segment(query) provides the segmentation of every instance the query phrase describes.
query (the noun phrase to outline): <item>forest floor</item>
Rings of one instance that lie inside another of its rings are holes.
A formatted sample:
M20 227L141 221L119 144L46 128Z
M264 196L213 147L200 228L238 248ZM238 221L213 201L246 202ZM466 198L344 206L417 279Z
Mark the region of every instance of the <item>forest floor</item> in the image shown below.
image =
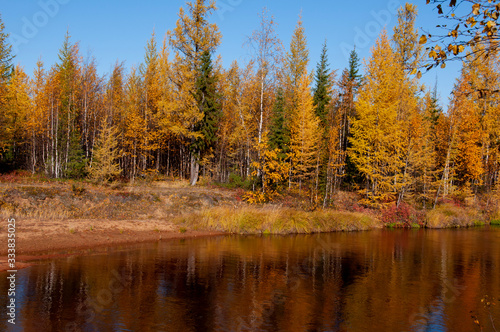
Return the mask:
M230 233L247 234L279 234L367 230L386 226L399 218L404 210L389 211L389 214L358 207L355 194L343 193L336 198L336 209L307 209L307 200L297 196L287 196L272 204L250 205L242 200L244 191L240 189L228 189L211 185L189 186L187 181L156 181L100 186L85 182L40 180L30 177L0 177L0 217L5 221L0 224L1 239L0 244L0 271L7 268L7 247L8 218L15 218L16 249L17 269L31 261L81 252L86 250L134 243L203 236L210 236ZM480 225L486 219L473 209L464 209L446 205L424 215L426 226L436 228ZM404 219L409 217L403 213Z

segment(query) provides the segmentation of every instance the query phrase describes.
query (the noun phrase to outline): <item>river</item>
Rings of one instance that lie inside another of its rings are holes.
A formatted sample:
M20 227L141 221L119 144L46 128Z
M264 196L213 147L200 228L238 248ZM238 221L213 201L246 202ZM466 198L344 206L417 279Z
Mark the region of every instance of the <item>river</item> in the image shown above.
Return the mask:
M46 260L18 272L16 283L17 316L15 326L7 323L7 272L0 273L1 330L22 331L482 331L500 331L500 227L480 227L471 229L427 230L379 230L362 232L281 236L224 236L165 241L156 243L117 247L63 258Z

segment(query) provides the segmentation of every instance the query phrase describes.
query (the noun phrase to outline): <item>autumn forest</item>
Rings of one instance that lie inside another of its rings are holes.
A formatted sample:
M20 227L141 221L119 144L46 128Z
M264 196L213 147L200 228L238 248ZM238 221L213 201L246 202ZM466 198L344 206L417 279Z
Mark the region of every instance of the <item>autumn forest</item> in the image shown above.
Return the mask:
M290 44L285 46L275 31L276 23L270 13L263 9L257 29L249 34L245 44L253 58L246 63L233 62L229 68L223 68L217 49L222 36L210 17L216 7L214 2L195 0L180 9L177 24L159 41L154 31L145 48L144 61L140 66L128 68L118 61L110 74L99 75L93 57L84 59L69 31L59 51L59 60L50 66L39 61L34 73L26 73L21 66L13 66L14 58L2 23L0 30L0 161L3 172L21 169L52 178L88 179L95 182L129 181L154 176L188 179L193 186L201 180L221 184L235 184L246 189L245 199L251 202L270 202L285 191L298 193L317 206L331 206L338 191L355 192L363 206L372 207L409 202L420 209L430 209L447 197L471 197L497 191L500 164L500 103L497 95L488 91L498 90L500 85L499 56L494 52L484 61L464 61L446 111L439 105L436 87L424 87L415 68L424 66L429 57L415 23L418 12L416 5L407 4L400 8L395 29L381 33L372 49L371 56L363 62L353 48L348 68L335 70L329 60L327 41L316 64L309 56L306 31L301 20L297 22Z

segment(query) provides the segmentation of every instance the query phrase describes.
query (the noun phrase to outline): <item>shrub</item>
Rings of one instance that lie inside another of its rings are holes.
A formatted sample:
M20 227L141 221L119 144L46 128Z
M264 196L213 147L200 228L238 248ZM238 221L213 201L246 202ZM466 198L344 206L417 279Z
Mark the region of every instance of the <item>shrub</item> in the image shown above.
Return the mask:
M383 223L385 223L387 227L398 227L417 228L425 226L425 211L418 211L413 207L408 204L403 202L399 206L393 205L387 208L382 211L382 219Z
M235 173L231 173L229 176L228 181L227 183L219 183L220 186L230 189L240 188L248 190L252 188L252 184L250 178L243 179L240 175Z

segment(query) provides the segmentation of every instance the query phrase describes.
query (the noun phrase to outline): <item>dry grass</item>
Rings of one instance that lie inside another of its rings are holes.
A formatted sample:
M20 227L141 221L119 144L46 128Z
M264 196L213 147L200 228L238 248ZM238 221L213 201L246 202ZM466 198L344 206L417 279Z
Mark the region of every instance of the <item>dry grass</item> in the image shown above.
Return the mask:
M57 183L45 185L0 184L0 217L16 216L20 218L45 219L84 219L139 220L162 219L171 220L174 216L191 213L215 205L233 205L234 201L228 194L215 191L204 191L188 188L187 184L180 181L161 183L156 186L137 186L114 188L81 183L77 185L70 183Z
M157 181L153 183L152 184L153 187L164 188L172 189L185 188L189 188L190 186L189 181L187 180L173 180L169 181Z
M380 223L377 219L370 215L354 212L346 212L330 210L322 210L311 212L306 212L299 210L288 208L266 207L254 207L249 206L241 208L219 207L210 208L194 214L188 217L181 217L178 222L197 230L207 230L220 231L232 233L245 234L265 233L274 234L306 233L321 232L366 230L380 227Z
M445 204L440 206L435 209L428 212L427 215L427 221L426 226L429 228L439 228L462 227L469 227L484 224L483 216L480 215L477 210L472 209L463 207L459 207L449 204Z

